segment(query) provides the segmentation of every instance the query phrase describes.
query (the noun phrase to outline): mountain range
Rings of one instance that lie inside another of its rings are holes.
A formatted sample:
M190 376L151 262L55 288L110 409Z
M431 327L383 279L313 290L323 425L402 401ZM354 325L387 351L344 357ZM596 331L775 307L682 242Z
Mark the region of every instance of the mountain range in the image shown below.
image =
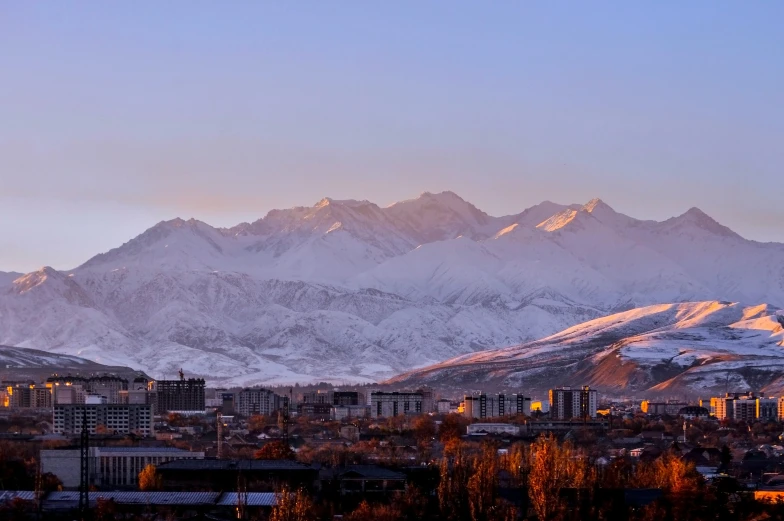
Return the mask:
M367 201L323 199L313 206L270 211L262 220L219 229L193 219L164 221L115 249L96 255L74 270L60 271L47 267L28 274L0 274L0 343L79 356L105 364L137 367L158 378L174 375L179 368L222 385L319 381L369 382L473 352L528 343L593 319L654 304L708 301L727 301L775 306L784 302L784 244L748 241L695 208L663 222L638 220L617 212L600 200L566 206L546 201L512 216L492 217L453 193L425 194L384 208Z
M557 385L586 384L614 394L627 394L644 391L646 396L692 394L708 391L713 393L752 390L778 395L784 391L784 314L767 305L743 306L736 303L712 301L647 306L589 321L545 338L517 346L465 355L393 378L389 383L411 386L427 384L440 387L513 389L521 387L540 392Z

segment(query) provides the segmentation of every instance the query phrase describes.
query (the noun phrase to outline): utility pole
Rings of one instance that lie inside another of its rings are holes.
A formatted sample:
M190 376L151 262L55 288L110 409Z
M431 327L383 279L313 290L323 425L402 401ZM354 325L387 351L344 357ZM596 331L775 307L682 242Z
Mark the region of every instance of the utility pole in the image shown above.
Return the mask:
M89 488L89 435L87 417L87 405L83 403L82 416L82 424L80 442L80 475L79 498L79 511L81 520L86 521L89 507L89 498L88 494Z
M222 416L221 412L217 412L217 423L216 427L217 435L217 459L222 459L223 453L223 425Z

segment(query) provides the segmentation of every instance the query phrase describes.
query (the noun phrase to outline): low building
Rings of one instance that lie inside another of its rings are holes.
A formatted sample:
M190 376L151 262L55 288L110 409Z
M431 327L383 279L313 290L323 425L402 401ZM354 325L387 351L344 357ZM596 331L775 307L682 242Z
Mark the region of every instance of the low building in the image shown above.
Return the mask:
M387 392L377 391L371 393L371 417L375 418L386 417L392 417L400 415L418 415L423 413L423 396L421 392Z
M82 405L55 405L53 412L53 432L57 434L77 434L81 432L84 420L90 434L94 434L100 430L122 434L134 433L146 437L154 435L152 405L92 404L87 403ZM89 396L85 398L89 400Z
M442 399L436 402L436 411L440 414L447 414L451 412L451 404L450 400Z
M710 412L707 408L698 406L687 406L681 408L678 412L678 416L682 417L689 420L700 419L705 419L710 416Z
M345 420L349 420L359 418L366 418L370 416L370 406L364 405L339 405L331 408L331 419L340 421Z
M348 466L332 469L327 469L324 478L330 481L338 481L341 495L354 494L381 495L392 493L398 493L406 490L406 478L405 474L374 465L348 465Z
M164 490L186 490L219 491L225 490L227 486L234 487L241 476L249 491L273 491L281 484L287 484L294 489L302 487L312 491L318 479L318 469L310 465L288 460L187 460L183 459L162 464L156 469L162 480Z
M494 434L517 436L520 434L520 425L501 423L476 423L467 426L467 435L481 435Z
M174 448L136 447L90 447L88 459L89 479L90 485L102 487L136 487L138 483L138 474L149 464L157 466L170 461L204 459L204 452L191 452ZM78 487L80 480L80 449L58 449L56 450L44 450L40 452L42 473L50 472L55 475L63 482L63 486L69 488Z

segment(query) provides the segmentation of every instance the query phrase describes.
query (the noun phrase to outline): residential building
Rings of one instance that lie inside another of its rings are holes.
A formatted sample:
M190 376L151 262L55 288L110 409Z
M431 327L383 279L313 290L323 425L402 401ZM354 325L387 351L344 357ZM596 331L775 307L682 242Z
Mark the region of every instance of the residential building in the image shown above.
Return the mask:
M440 414L446 414L450 413L451 409L451 404L450 400L441 399L436 402L436 411Z
M83 420L86 412L87 430L93 435L99 430L99 426L108 431L121 434L134 433L144 436L154 436L152 405L93 404L89 403L92 399L89 395L87 404L55 405L53 413L53 431L57 434L77 434L81 432ZM106 399L98 395L97 400Z
M705 419L709 417L710 413L708 409L704 407L696 406L687 406L681 408L678 413L678 417L679 416L689 420L700 419Z
M778 399L771 397L759 397L759 418L763 420L770 421L776 421L778 418Z
M392 417L400 415L418 415L423 413L423 395L419 392L388 392L376 391L371 393L371 417L375 418L386 417Z
M574 418L596 418L597 414L597 391L587 386L579 388L564 387L552 389L549 392L550 414L552 419L566 420Z
M50 389L44 385L22 382L8 382L4 384L5 397L4 402L8 402L6 406L10 408L29 409L47 409L52 407L52 394Z
M160 380L152 383L152 388L156 394L156 414L162 414L170 412L192 412L205 413L205 383L204 379L191 378L186 380L183 376L178 380Z
M760 405L758 397L752 392L743 394L739 393L726 393L724 397L711 398L711 403L715 402L715 417L720 420L728 419L752 421L758 418L760 413L759 408Z
M676 416L682 408L689 406L689 404L684 402L669 401L667 402L653 402L645 400L641 404L641 408L642 412L651 415L663 415Z
M273 391L261 388L246 388L235 395L234 411L240 415L248 417L252 415L269 415L281 409L285 409L288 405L288 397L277 395Z
M482 393L481 394L467 395L464 398L463 415L468 418L475 418L479 419L515 415L519 414L530 415L531 409L531 398L520 394L502 394L490 395Z
M138 483L138 475L148 464L159 465L167 462L181 460L204 459L204 452L193 452L167 447L90 447L88 453L89 485L108 487L136 487ZM41 472L54 474L63 482L63 486L69 488L79 487L80 478L80 451L70 449L58 450L41 450Z

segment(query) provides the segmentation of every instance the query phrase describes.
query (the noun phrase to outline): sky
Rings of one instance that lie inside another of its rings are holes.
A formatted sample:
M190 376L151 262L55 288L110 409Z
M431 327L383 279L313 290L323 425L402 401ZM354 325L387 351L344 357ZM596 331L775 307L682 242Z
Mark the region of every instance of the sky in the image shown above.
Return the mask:
M776 1L598 2L230 2L172 1L87 2L0 2L0 240L0 271L30 271L45 265L67 270L134 237L163 219L194 217L219 227L262 218L270 209L312 204L324 197L366 199L385 205L429 191L451 190L492 215L512 214L543 200L572 203L600 197L617 210L639 218L664 219L696 206L749 239L784 242L782 191L784 156L784 3Z

